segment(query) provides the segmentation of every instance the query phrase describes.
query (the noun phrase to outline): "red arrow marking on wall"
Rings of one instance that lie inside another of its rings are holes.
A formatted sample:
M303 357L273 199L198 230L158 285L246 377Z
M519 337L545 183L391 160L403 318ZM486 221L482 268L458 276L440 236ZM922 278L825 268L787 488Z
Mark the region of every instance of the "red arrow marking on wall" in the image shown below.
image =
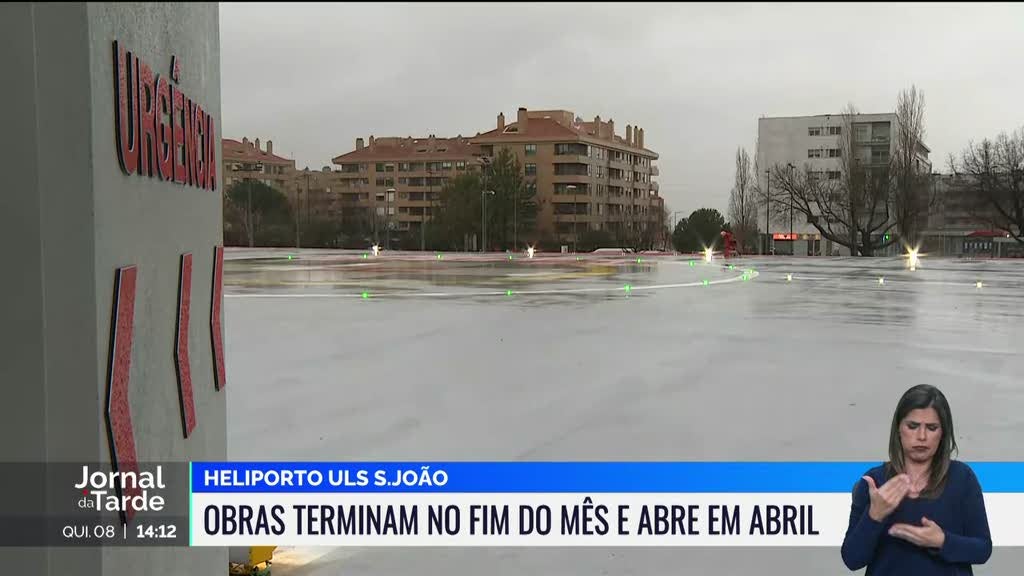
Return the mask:
M130 372L133 341L133 328L137 270L134 265L117 269L115 282L109 367L108 394L106 415L113 462L117 472L132 472L139 474L129 399ZM137 486L119 486L122 496L136 497L142 493ZM132 521L135 511L130 503L122 512L122 522Z
M189 336L192 264L192 253L186 253L181 256L180 269L180 277L178 299L177 334L175 346L175 361L178 383L180 404L184 437L188 438L196 426L196 421L189 355Z
M213 281L213 290L211 312L211 330L214 364L215 387L219 392L226 384L226 380L224 360L222 317L223 285L223 246L215 246Z

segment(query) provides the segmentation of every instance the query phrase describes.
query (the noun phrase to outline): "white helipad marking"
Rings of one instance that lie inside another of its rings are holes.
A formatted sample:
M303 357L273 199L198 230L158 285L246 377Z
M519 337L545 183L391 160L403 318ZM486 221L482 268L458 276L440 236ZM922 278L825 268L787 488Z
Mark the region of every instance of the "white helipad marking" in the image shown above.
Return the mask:
M705 285L703 279L690 282L641 286L630 286L629 291L623 286L609 286L582 288L560 288L529 290L512 290L512 296L525 295L574 294L608 292L608 293L693 287ZM404 298L508 296L508 290L495 290L493 291L461 292L430 292L384 293L375 294L367 290L367 299L394 298ZM341 294L323 293L300 293L294 294L264 293L250 294L225 294L224 298L325 298L358 299L364 298L363 293L345 293ZM708 281L707 285L727 284L743 280L745 274L750 280L760 275L754 270L749 275L745 273L729 278ZM683 266L685 261L668 261ZM722 266L722 271L728 270Z

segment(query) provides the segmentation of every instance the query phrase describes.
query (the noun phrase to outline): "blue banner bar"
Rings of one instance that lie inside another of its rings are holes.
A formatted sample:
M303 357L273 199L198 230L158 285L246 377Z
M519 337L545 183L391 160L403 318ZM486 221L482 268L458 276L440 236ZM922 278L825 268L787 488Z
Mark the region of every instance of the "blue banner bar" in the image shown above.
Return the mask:
M555 493L596 492L619 493L849 493L864 473L880 463L864 462L193 462L192 467L192 492L279 493L427 493ZM970 464L986 493L1024 493L1024 462L980 462Z

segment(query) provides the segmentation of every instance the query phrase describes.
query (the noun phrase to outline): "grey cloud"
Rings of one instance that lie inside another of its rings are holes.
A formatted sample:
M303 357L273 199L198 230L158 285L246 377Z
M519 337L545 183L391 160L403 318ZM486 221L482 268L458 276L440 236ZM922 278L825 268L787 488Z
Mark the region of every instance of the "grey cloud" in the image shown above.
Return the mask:
M891 110L899 90L915 82L926 93L928 140L937 166L969 140L1024 125L1024 110L1018 104L1024 81L1015 71L1024 52L1024 7L1016 5L847 5L498 4L223 4L221 9L224 136L274 139L275 151L295 157L299 166L322 167L335 155L350 150L357 135L471 135L491 128L499 110L512 115L517 107L571 109L584 118L614 118L623 131L626 124L643 125L648 147L660 152L661 190L671 209L689 211L704 205L724 209L732 179L733 152L737 146L753 147L758 117L836 112L849 100L865 111Z

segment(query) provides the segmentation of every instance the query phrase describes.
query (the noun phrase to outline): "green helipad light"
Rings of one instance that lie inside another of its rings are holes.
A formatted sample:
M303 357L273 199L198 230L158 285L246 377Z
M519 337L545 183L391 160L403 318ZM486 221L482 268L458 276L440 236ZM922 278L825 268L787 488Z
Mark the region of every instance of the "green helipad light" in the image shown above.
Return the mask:
M293 256L289 254L288 256L288 260L292 260L293 258Z
M508 258L510 261L513 260L513 256L511 255L509 255Z
M707 286L709 285L709 281L706 279L702 281L703 286Z
M694 267L695 265L694 261L693 260L689 261L689 267Z
M442 255L441 254L437 254L437 259L440 260L442 259Z
M362 258L365 259L369 258L368 257L368 256L365 252L363 255L362 253Z
M361 297L364 299L368 299L369 297L369 293L364 291L363 293L362 291Z
M639 256L636 261L637 263L641 263L641 259L642 260Z
M576 259L576 261L581 261L581 257L577 256Z
M630 292L632 288L631 289L631 285L627 284L624 286L624 290L627 292Z
M733 270L734 269L734 265L729 265L728 268L729 270Z
M506 292L506 296L512 296L513 294L512 290L507 290Z

